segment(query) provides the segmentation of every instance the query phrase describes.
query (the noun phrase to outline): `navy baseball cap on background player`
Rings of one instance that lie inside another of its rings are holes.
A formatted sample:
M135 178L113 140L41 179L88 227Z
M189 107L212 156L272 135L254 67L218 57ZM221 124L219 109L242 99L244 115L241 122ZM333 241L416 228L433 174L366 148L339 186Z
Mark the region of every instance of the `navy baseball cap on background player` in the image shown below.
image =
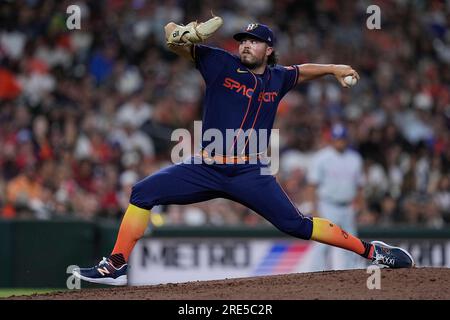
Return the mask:
M235 40L240 41L245 37L248 36L256 38L262 41L267 43L270 47L273 47L275 43L275 38L272 30L267 26L263 24L254 23L250 23L246 28L244 31L236 33L233 37Z
M346 127L341 124L336 124L332 126L331 135L334 140L341 139L345 139L348 137L348 133Z

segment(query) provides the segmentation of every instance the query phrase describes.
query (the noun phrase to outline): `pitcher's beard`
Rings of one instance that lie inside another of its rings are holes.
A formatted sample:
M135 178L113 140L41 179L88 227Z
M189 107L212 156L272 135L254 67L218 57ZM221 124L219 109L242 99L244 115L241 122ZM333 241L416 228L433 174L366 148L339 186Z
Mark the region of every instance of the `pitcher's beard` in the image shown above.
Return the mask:
M263 65L263 61L257 61L251 62L245 61L245 60L241 58L241 63L249 69L251 70L259 67Z

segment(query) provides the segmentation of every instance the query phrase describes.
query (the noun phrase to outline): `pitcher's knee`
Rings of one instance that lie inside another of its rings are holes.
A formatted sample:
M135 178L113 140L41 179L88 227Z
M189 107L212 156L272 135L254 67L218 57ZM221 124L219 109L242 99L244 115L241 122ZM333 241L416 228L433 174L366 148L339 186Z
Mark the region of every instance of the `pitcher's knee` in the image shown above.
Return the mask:
M278 229L285 233L294 237L306 240L310 240L312 233L312 228L313 226L312 219L305 217L300 217L299 219L294 221L290 220L277 225Z
M130 199L130 203L140 208L150 210L156 205L157 205L156 200L156 188L149 180L149 176L133 185L131 194Z

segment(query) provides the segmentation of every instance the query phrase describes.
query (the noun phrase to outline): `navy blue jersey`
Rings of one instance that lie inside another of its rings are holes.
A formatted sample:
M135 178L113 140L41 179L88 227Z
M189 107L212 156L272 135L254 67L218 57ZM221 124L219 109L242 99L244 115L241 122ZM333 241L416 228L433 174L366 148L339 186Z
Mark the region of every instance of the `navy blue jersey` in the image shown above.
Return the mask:
M250 129L254 129L253 134L258 136L261 128L268 130L268 138L274 122L278 105L285 94L294 87L298 80L299 72L297 65L286 67L278 65L273 67L267 66L263 75L258 75L251 72L241 63L240 58L221 49L200 45L195 45L192 52L196 67L204 78L206 85L206 91L203 109L203 133L209 129L219 129L223 135L223 154L232 154L253 153L248 150L248 135L243 146L236 143L237 139L226 142L226 129L240 130L244 132ZM258 152L266 151L268 140L262 138L263 142L259 145ZM207 147L210 142L202 141L202 148Z

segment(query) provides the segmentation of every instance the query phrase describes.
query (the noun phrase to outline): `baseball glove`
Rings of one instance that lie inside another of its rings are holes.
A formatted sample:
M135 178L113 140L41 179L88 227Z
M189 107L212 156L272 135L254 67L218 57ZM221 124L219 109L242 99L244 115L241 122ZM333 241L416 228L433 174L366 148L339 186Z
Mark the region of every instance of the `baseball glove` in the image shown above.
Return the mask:
M221 27L223 23L223 18L216 16L212 16L214 17L205 22L199 24L195 21L191 22L185 26L172 23L168 24L165 29L166 37L166 41L168 45L189 45L202 42L209 38L215 32Z

